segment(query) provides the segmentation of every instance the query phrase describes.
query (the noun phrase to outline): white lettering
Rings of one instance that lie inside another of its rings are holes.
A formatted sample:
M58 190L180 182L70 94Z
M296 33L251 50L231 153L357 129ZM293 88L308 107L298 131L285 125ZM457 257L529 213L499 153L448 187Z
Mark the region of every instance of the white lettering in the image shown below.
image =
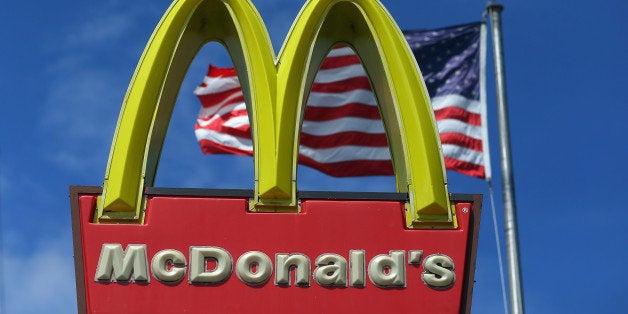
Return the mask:
M190 266L189 281L193 284L218 284L227 280L232 273L233 263L231 255L224 249L217 247L190 247ZM212 261L216 263L215 268L211 270L207 269L207 261Z
M422 265L425 271L422 275L422 279L427 286L437 289L444 289L453 285L455 281L454 264L452 259L448 256L440 254L435 254L427 257Z
M108 282L113 281L127 282L132 280L145 282L149 282L147 257L146 250L146 245L142 244L128 244L126 251L123 252L121 244L103 244L95 276L95 281L104 281Z
M334 286L347 287L347 263L346 259L339 255L335 254L322 254L316 259L315 264L317 267L314 272L314 278L317 283L322 286Z
M310 271L311 267L309 258L302 254L297 253L293 254L284 254L278 253L275 258L276 259L275 266L276 264L275 285L283 285L290 286L290 270L295 268L295 284L302 286L310 286Z
M151 264L151 269L154 277L162 282L171 283L175 283L180 281L185 277L186 271L186 260L184 255L179 250L167 249L158 252L153 257Z
M273 268L270 258L264 253L256 251L252 251L245 253L239 257L236 263L236 274L240 280L249 285L260 285L266 283L271 277Z
M365 278L366 274L365 265L365 250L350 250L350 286L355 287L364 287L366 283Z
M406 287L405 255L405 251L390 251L390 255L378 255L369 262L368 274L372 283L380 287Z
M423 251L421 250L410 250L409 252L408 263L412 265L419 265L421 264L421 260L423 255Z

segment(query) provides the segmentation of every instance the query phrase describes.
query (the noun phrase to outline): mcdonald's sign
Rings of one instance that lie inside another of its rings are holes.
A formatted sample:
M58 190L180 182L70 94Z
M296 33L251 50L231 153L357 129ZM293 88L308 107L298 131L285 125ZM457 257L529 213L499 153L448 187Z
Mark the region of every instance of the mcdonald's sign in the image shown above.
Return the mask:
M250 0L177 0L171 5L156 28L140 60L123 103L102 187L70 187L79 311L93 313L146 312L314 312L420 310L450 313L469 312L481 201L481 195L449 195L434 117L418 66L394 20L377 0L307 0L295 21L278 56L274 55L266 28ZM310 192L296 190L296 170L299 127L307 95L317 70L329 50L337 44L349 45L357 52L371 80L387 134L396 177L397 193ZM255 180L251 190L170 189L152 187L159 157L179 87L191 61L202 46L211 41L221 42L231 55L242 86L253 131Z

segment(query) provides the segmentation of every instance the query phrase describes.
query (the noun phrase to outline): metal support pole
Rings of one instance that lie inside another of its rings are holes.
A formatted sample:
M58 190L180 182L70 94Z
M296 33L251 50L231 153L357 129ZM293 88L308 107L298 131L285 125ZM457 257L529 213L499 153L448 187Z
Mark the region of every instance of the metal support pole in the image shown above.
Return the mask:
M4 239L3 234L5 229L3 228L2 205L2 180L1 182L2 174L2 164L3 166L2 159L2 151L0 148L0 314L6 313L6 302L4 278L6 278L4 275L4 268L5 264L4 262L6 257L3 244Z
M501 18L500 14L503 9L502 5L490 2L487 6L487 10L490 16L494 58L497 96L497 110L500 139L500 150L504 208L505 240L507 255L507 260L510 312L514 314L524 313L524 306L520 265L515 197L510 142L505 76L501 27Z

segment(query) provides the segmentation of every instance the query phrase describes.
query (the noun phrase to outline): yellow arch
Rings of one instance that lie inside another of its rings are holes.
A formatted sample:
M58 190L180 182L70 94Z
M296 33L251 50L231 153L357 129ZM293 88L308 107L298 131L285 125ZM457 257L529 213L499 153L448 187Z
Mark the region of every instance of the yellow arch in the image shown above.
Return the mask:
M172 3L155 29L138 64L123 103L112 145L103 186L103 193L99 200L97 219L141 219L142 195L144 187L152 185L169 121L179 88L189 65L200 48L209 41L220 41L228 50L238 71L248 104L258 104L268 110L257 110L253 105L251 121L255 124L273 125L275 78L274 55L268 34L259 14L250 1L192 0L179 0ZM270 150L276 146L273 142L274 137L263 134L257 137L265 138L263 144L256 152ZM256 73L252 77L247 73Z
M444 167L436 125L425 86L417 64L401 32L390 15L378 1L360 0L320 0L307 2L297 17L279 55L277 103L280 124L277 133L281 149L292 145L292 173L296 164L298 132L291 121L301 121L304 103L317 69L331 47L338 43L347 43L356 50L370 77L378 102L391 149L398 191L409 193L410 200L407 212L407 226L448 227L455 226L455 219L450 208ZM296 82L300 83L300 88L280 88Z
M178 89L189 63L202 45L211 40L222 42L230 53L240 77L252 124L252 133L255 151L255 198L251 205L252 210L271 211L296 211L296 171L299 127L305 100L319 65L331 47L338 43L347 43L356 50L370 76L379 104L391 148L398 192L408 192L410 199L407 208L407 226L412 227L455 227L455 219L450 208L444 171L436 127L424 84L415 61L398 27L379 2L370 0L311 0L306 3L297 17L276 61L268 35L260 16L250 1L206 0L180 0L173 3L156 29L141 59L124 102L112 148L99 209L99 217L115 218L119 215L140 219L143 186L152 184L161 148Z

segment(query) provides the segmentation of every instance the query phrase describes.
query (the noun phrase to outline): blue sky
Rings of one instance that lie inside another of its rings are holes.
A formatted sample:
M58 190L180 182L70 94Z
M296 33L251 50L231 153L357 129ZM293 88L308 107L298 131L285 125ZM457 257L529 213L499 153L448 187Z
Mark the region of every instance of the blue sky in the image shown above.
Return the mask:
M626 75L628 71L627 2L618 0L601 2L579 1L504 1L503 23L509 108L525 304L529 313L617 313L628 307L625 284L628 278L622 264L628 260L625 200L628 171L620 165L628 160ZM128 83L150 34L170 2L166 0L125 0L83 1L58 0L53 2L11 1L0 10L2 48L0 52L0 193L3 293L0 308L8 313L70 313L76 311L68 189L68 185L101 185L117 117ZM196 57L183 84L169 130L157 179L157 186L252 188L252 158L202 155L196 144L192 127L199 105L191 90L202 80L207 64L230 65L224 51L212 43ZM485 193L472 313L503 313L497 258L486 182L449 172L450 192ZM466 0L410 1L382 0L402 29L439 27L481 20L486 2ZM290 0L254 1L268 28L277 51L303 2ZM392 178L334 179L301 167L299 174L300 189L390 190L393 186ZM501 230L501 190L492 55L489 51L488 74L488 98L490 138L498 216Z

